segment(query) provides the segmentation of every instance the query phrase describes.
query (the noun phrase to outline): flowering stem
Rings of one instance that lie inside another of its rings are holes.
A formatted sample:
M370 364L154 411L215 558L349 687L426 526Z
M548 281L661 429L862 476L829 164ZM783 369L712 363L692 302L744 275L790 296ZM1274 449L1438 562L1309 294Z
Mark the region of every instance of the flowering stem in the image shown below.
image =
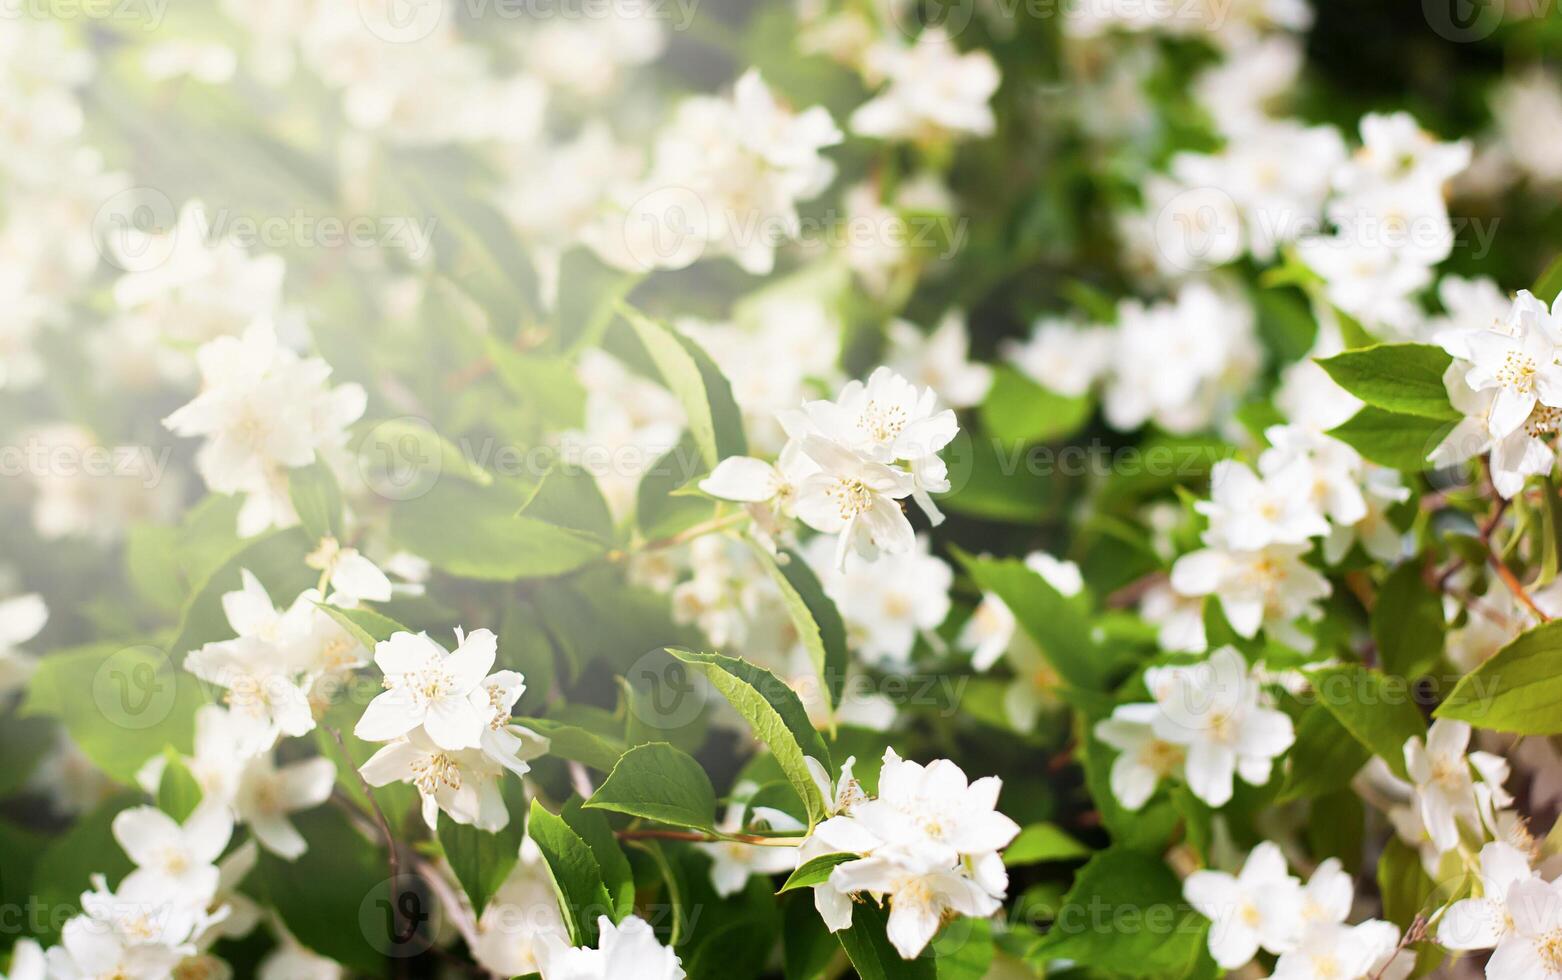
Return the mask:
M708 534L719 532L742 525L751 519L746 511L740 511L725 517L716 518L690 527L676 534L646 542L630 549L635 552L645 552L661 550L678 546ZM616 550L608 554L609 560L620 561L628 555L623 550Z
M616 837L621 840L631 840L654 839L710 843L721 842L734 842L760 846L783 847L799 847L804 839L800 837L770 837L755 835L715 833L653 829L631 829L616 831Z

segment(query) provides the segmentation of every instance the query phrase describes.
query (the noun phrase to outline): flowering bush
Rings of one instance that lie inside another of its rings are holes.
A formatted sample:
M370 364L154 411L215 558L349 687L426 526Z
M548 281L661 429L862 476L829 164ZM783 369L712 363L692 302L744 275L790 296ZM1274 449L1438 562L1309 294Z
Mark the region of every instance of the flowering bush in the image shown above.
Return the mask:
M1562 626L1562 502L1555 476L1562 417L1562 96L1556 16L1544 3L1048 2L333 0L71 3L0 3L0 509L0 966L11 980L532 976L545 980L1006 980L1017 977L1562 978Z

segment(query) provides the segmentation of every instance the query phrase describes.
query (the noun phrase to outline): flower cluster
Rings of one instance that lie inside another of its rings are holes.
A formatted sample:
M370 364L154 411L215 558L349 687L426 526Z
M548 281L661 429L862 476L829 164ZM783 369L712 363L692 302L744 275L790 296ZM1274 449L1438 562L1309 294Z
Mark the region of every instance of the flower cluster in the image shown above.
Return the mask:
M374 660L383 672L385 690L367 706L354 733L369 742L389 742L363 765L360 772L372 787L397 782L412 783L420 793L424 821L434 830L441 810L457 822L490 831L502 830L511 820L499 787L505 770L522 777L530 770L527 761L546 752L548 741L511 721L512 709L526 689L523 676L508 669L490 673L497 654L497 635L483 628L468 634L456 629L457 650L448 652L424 633L398 632L375 646Z
M712 496L749 504L758 526L771 535L782 532L793 518L822 533L837 535L834 567L844 569L849 550L869 559L912 551L916 535L899 502L911 496L936 525L943 518L929 495L950 490L947 466L938 454L959 432L953 410L939 409L937 392L919 387L887 368L879 368L865 382L850 381L834 400L815 400L780 415L789 438L775 465L752 457L725 458L699 486Z
M1269 781L1275 759L1293 745L1294 733L1290 717L1272 707L1258 675L1233 648L1223 647L1198 664L1185 667L1158 667L1146 671L1145 682L1155 701L1121 705L1095 728L1096 737L1120 752L1111 769L1111 790L1121 804L1132 811L1142 807L1162 780L1179 777L1197 797L1213 807L1224 806L1232 797L1235 776L1260 787Z
M197 354L203 391L164 420L169 429L180 436L205 438L197 457L197 468L209 488L218 493L245 495L239 518L240 533L250 537L270 527L288 527L299 521L288 492L286 471L327 459L347 446L347 427L363 415L366 403L365 391L356 384L327 387L331 367L318 358L303 359L279 343L272 323L259 319L247 327L241 337L221 336L202 346Z
M1245 299L1220 286L1196 280L1183 286L1173 300L1149 304L1125 299L1117 306L1115 326L1082 325L1052 316L1037 321L1025 343L1009 342L1004 355L1019 370L1052 392L1079 397L1101 385L1106 419L1113 427L1131 432L1150 421L1171 432L1191 432L1207 426L1245 390L1259 367L1261 355L1255 339L1253 311ZM1170 362L1179 365L1175 372L1163 369Z
M866 798L851 776L852 761L843 766L841 781L833 790L820 770L815 774L825 798L833 800L833 816L817 826L802 846L800 856L804 862L835 853L856 855L835 867L826 881L814 887L815 905L831 932L851 928L853 895L865 894L889 905L888 939L905 959L915 959L927 945L949 914L985 917L1000 909L1009 879L999 852L1015 838L1021 828L995 808L1002 780L988 776L970 783L960 767L944 758L925 765L902 759L891 748L885 752L877 797Z
M1562 426L1562 301L1554 302L1550 309L1526 290L1518 293L1505 317L1491 319L1479 327L1445 330L1437 339L1455 359L1443 377L1451 404L1465 417L1428 456L1437 465L1455 464L1476 456L1489 455L1492 481L1499 494L1509 499L1519 492L1528 477L1549 475L1556 466L1555 435Z
M1212 922L1208 943L1213 960L1225 970L1238 971L1251 962L1260 949L1279 955L1272 977L1296 980L1387 978L1402 980L1411 973L1416 959L1399 948L1400 931L1394 924L1374 919L1348 926L1354 895L1354 881L1335 858L1318 865L1305 885L1289 874L1285 857L1277 845L1267 841L1250 851L1238 875L1208 870L1195 871L1184 881L1184 894L1190 904Z

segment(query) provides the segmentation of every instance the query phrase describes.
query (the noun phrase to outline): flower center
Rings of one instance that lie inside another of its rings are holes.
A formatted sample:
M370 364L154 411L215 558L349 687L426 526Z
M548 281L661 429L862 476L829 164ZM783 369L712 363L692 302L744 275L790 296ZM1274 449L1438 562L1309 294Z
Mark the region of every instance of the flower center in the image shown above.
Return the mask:
M1496 373L1496 378L1502 386L1521 393L1533 392L1538 367L1533 358L1521 352L1509 351L1504 358L1503 364Z
M433 795L441 785L458 791L462 783L460 769L457 763L446 753L437 753L414 762L411 767L414 775L413 782L423 795Z
M836 499L841 518L848 521L870 508L872 503L872 492L861 480L840 479L827 491L827 495Z
M1314 976L1322 980L1330 980L1341 976L1340 966L1335 956L1331 953L1324 953L1313 957Z
M1538 958L1543 962L1550 973L1562 972L1562 928L1556 928L1535 939L1535 948Z
M891 440L903 430L908 420L905 410L897 405L882 405L876 401L870 400L859 417L858 424L873 440L882 442Z
M434 664L416 671L385 678L384 686L389 689L399 688L406 691L418 705L425 705L444 698L448 695L453 685L451 677L441 666Z
M1537 404L1535 408L1525 423L1525 431L1532 437L1540 437L1558 432L1562 427L1562 409Z

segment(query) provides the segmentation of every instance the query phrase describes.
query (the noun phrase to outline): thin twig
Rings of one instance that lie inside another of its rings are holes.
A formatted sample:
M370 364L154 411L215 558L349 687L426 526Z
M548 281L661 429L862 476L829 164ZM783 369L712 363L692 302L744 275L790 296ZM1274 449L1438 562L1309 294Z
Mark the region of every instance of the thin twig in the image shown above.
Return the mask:
M799 847L803 839L799 837L770 837L742 834L712 834L701 832L651 829L616 830L615 835L620 840L634 840L653 839L710 843L736 842L758 846L785 847Z
M690 527L676 534L644 543L631 549L632 553L639 553L666 549L686 543L710 533L714 533L738 526L751 518L745 510L725 517L713 519ZM611 561L620 561L627 557L630 552L616 550L608 553L607 557Z
M399 879L400 869L398 849L387 820L370 787L353 761L351 755L339 730L331 726L324 726L341 749L344 761L352 769L365 796L369 802L374 821L386 845L389 857L389 869L392 883Z

